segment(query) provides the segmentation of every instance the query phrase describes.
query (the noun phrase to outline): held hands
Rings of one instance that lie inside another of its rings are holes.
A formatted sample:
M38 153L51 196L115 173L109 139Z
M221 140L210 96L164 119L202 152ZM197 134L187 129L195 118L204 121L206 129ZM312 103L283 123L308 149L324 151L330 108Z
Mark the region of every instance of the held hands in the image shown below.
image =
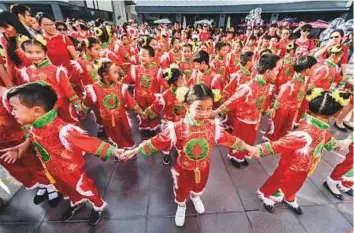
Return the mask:
M135 157L138 152L140 151L140 147L136 147L136 148L130 150L116 149L114 153L114 154L117 158L119 161L123 161L125 162Z
M13 147L7 148L0 150L0 153L5 153L0 156L0 159L4 160L4 162L12 164L16 162L28 148L27 145L25 145L26 142L23 143Z
M259 158L261 154L261 152L259 148L254 146L246 145L245 149L248 151L250 156L254 157Z

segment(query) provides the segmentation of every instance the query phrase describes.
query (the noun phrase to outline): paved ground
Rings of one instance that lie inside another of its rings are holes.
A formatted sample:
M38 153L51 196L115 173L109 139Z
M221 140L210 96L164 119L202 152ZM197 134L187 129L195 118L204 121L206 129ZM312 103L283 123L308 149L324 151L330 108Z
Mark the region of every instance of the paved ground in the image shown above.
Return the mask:
M174 232L195 233L252 233L348 233L353 225L353 198L346 196L342 202L335 199L323 188L322 184L333 168L343 158L340 154L326 153L314 174L308 179L298 195L299 203L302 207L304 212L303 216L296 216L283 205L277 204L275 213L271 214L265 211L260 200L256 197L256 191L260 186L273 171L277 163L277 156L250 161L249 167L240 169L233 168L226 159L226 148L216 147L212 154L212 170L206 191L202 197L206 208L206 213L198 216L189 202L188 202L186 224L182 229L175 227L173 218L176 206L173 201L172 180L168 167L163 165L161 153L150 159L141 156L137 160L126 163L115 162L111 160L104 162L93 156L86 156L87 168L90 177L94 179L97 184L102 195L109 205L108 210L104 213L103 220L94 228L88 227L87 220L92 209L88 206L79 212L71 222L65 224L60 222L61 216L69 205L66 201L62 200L58 207L54 209L50 208L46 203L38 206L34 205L32 201L35 192L20 189L0 212L0 233L22 233L26 232L65 233L107 232L154 233L170 233ZM92 132L96 130L92 121L86 122ZM347 135L334 131L336 137L343 138ZM136 129L134 129L136 141L140 141L140 137Z

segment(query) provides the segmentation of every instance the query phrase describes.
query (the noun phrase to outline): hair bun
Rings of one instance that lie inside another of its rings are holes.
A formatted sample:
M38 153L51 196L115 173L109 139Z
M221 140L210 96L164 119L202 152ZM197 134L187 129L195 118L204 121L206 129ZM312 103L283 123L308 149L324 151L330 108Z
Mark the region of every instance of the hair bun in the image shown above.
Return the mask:
M315 89L311 89L306 92L306 99L307 101L311 101L322 95L322 94L324 91L324 89L320 88L313 88Z

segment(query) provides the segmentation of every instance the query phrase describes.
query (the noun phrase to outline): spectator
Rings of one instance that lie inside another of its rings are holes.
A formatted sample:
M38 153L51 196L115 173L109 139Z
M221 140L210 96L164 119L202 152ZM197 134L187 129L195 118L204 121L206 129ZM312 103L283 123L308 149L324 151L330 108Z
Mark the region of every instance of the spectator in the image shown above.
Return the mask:
M309 24L305 23L306 24L301 25L300 30L300 37L295 40L295 43L298 45L301 55L304 56L308 55L312 49L313 50L315 48L315 44L313 40L311 38L310 40L310 35L312 28L313 27Z
M29 33L33 36L36 34L35 30L32 29L33 19L30 8L22 4L15 4L10 7L10 11L16 15L16 16L20 21Z
M203 25L203 29L199 36L201 42L204 42L210 39L211 36L209 30L208 31L208 26L209 25L205 24Z

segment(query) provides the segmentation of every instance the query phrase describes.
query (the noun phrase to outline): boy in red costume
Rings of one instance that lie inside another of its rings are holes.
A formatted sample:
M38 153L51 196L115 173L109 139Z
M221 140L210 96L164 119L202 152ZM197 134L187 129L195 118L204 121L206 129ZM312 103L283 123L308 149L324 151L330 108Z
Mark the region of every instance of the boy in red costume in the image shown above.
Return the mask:
M179 68L183 71L183 73L185 76L185 81L189 82L188 81L190 78L192 74L194 69L194 65L192 57L192 54L193 48L191 44L184 44L182 48L182 60L179 64Z
M215 111L219 114L226 115L229 111L233 116L234 120L233 129L234 135L240 138L250 145L255 143L257 137L257 133L261 117L263 113L267 115L272 115L268 109L272 95L271 90L271 84L275 83L278 74L281 66L281 62L278 56L271 54L265 54L260 59L257 67L258 73L253 81L247 84L240 85L234 94ZM244 152L238 152L236 153L230 150L228 156L231 162L235 167L239 168L241 164L248 165L248 163L244 156L248 155Z
M57 99L55 92L48 86L44 86L38 83L31 83L15 88L8 92L7 97L13 110L12 113L17 121L24 125L29 124L31 125L28 143L22 146L27 150L31 142L35 148L38 156L41 161L49 179L64 197L68 197L71 201L71 206L67 212L63 215L63 221L67 221L72 218L76 211L82 207L84 201L88 200L93 206L93 210L90 217L89 224L95 225L100 221L102 212L106 204L101 198L96 186L92 180L86 175L83 157L83 153L93 154L104 160L113 155L118 156L121 151L109 144L92 137L87 136L81 128L67 123L57 116L57 110L55 106Z
M216 54L215 58L211 61L210 66L214 72L220 75L221 75L220 84L221 84L221 88L222 90L224 86L227 85L228 81L227 72L226 61L227 47L226 43L222 42L217 42L215 46L215 50Z

